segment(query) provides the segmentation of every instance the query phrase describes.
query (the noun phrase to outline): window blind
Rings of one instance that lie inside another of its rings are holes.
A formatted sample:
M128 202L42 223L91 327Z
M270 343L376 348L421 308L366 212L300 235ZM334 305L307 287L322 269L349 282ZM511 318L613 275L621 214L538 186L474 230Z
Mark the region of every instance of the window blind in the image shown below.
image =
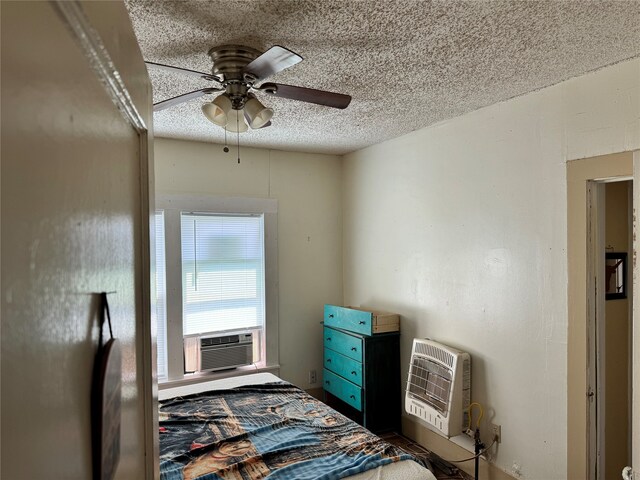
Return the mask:
M166 328L167 322L166 287L166 267L165 244L165 236L164 211L157 211L155 215L155 241L156 263L156 305L157 327L157 372L158 378L163 379L167 377L167 351Z
M264 325L265 298L264 271L264 224L262 215L239 215L196 213L181 213L182 278L183 288L183 335L209 333L226 330L257 328Z

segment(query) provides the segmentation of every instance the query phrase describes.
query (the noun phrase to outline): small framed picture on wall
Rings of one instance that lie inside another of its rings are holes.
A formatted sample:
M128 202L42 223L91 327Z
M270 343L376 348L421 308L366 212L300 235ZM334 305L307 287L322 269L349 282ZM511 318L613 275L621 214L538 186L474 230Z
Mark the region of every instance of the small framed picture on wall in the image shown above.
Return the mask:
M623 299L627 297L627 252L606 252L605 267L605 294L606 300Z

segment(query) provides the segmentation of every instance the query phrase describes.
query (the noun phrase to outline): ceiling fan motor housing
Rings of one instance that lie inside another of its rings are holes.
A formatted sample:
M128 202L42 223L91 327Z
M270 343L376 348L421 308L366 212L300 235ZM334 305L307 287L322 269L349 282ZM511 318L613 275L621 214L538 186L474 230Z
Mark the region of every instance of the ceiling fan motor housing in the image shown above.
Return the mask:
M237 45L224 45L211 48L208 53L213 63L212 73L222 80L222 84L232 103L232 108L238 110L244 108L249 90L252 88L254 79L249 75L244 72L245 67L263 53L253 48Z
M208 53L213 63L212 72L216 76L221 77L223 81L232 80L244 80L243 74L244 68L262 53L259 51L250 47L235 45L224 45L211 48Z

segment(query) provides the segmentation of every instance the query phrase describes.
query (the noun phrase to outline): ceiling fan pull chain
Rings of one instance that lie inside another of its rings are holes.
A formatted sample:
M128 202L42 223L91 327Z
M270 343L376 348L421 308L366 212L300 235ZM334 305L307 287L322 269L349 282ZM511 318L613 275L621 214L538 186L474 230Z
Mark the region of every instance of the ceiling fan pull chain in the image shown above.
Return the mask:
M227 129L225 124L224 131L225 136L224 141L224 146L223 151L226 153L230 152L229 151L228 145L227 142Z
M237 128L236 126L237 138L237 157L238 155L237 161L239 165L240 163L240 154L239 135L239 115L236 115L236 120Z

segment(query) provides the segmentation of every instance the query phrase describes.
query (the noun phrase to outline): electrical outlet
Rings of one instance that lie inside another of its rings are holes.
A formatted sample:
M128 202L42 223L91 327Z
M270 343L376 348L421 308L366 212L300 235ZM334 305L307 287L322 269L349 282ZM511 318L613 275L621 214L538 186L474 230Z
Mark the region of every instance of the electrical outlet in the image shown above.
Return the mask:
M501 426L496 424L490 424L490 427L492 435L492 441L494 438L496 443L501 443Z
M317 381L317 377L316 370L310 370L309 373L309 384L315 384Z

